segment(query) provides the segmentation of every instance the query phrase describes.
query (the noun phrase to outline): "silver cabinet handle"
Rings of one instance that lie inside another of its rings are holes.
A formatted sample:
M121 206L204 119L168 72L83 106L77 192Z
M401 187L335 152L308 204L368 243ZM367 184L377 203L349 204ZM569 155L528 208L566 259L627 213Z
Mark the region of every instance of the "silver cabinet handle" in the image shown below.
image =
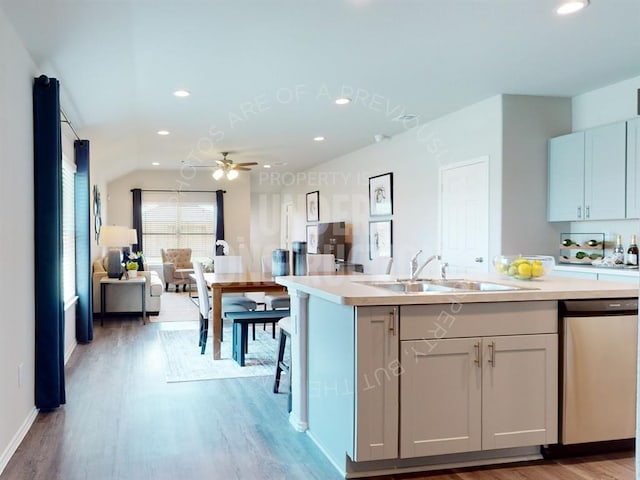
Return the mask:
M483 263L483 257L477 257L473 260L477 263Z
M490 357L488 361L489 365L490 363L495 369L495 341L492 341L488 346L488 347L490 351Z
M474 362L479 368L481 367L480 348L480 341L479 341L474 344L475 353L476 357L474 361Z
M589 218L590 216L590 208L591 207L587 206L585 208L585 218Z
M578 219L582 218L582 208L583 207L579 206L577 208L577 217Z
M395 325L396 321L396 308L393 309L393 310L389 312L389 330L392 334L394 337L396 334L396 329Z

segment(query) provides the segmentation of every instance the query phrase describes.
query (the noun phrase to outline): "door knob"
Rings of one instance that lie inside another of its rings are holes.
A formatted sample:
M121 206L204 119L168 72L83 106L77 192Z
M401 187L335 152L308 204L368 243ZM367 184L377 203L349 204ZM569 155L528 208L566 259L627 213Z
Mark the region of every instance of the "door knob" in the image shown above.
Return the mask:
M483 257L476 257L475 260L475 262L479 263L483 263Z

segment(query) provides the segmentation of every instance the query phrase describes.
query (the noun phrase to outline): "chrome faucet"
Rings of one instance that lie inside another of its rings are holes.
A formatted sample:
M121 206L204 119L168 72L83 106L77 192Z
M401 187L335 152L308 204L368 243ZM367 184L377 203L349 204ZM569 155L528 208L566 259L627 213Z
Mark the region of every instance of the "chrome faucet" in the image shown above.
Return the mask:
M422 265L418 267L418 256L423 252L420 249L412 258L410 262L410 280L415 281L419 274L424 268L427 264L436 259L439 260L441 259L441 256L436 254L428 257Z

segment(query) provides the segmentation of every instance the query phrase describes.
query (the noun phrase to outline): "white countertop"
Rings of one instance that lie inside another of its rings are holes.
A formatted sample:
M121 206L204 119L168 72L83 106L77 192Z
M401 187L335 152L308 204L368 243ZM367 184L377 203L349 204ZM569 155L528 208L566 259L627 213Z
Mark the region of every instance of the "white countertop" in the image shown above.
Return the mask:
M367 281L396 280L396 276L376 275L334 275L277 277L275 281L291 290L298 290L338 304L355 305L399 305L424 304L493 302L611 298L638 297L638 287L630 283L589 280L550 276L528 281L511 280L496 274L464 274L465 279L488 281L522 287L529 290L501 291L487 291L483 292L471 291L403 293L363 284Z

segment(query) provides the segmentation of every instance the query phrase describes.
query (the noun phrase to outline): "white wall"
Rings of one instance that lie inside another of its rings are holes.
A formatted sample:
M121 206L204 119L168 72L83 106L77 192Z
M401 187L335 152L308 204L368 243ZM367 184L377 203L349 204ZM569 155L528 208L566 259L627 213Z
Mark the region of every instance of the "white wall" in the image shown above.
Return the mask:
M378 219L369 216L368 203L368 177L393 171L394 178L393 250L394 262L392 273L399 275L408 273L409 258L419 249L424 249L425 256L438 251L438 173L440 166L484 155L489 155L492 175L499 173L501 152L501 96L496 96L463 109L384 141L327 162L310 171L300 173L284 172L262 173L261 182L280 183L283 203L290 200L296 204L296 219L294 227L294 240L306 239L305 193L315 190L320 190L320 222L344 220L352 224L353 247L350 260L369 266L368 251L368 221ZM491 219L492 237L495 243L499 238L499 216ZM490 202L494 207L500 204L499 189L492 189ZM438 266L431 265L431 274Z
M250 191L250 181L248 175L243 175L232 181L215 181L211 176L211 172L207 169L187 168L183 170L138 170L109 182L103 194L103 205L107 205L108 215L103 217L103 224L132 226L132 197L131 188L152 189L206 190L211 191L222 189L226 191L224 195L225 223L225 238L232 250L231 254L240 254L249 257L250 226L250 210L251 206Z
M573 113L572 118L572 131L578 131L605 124L622 121L637 117L637 92L640 87L640 76L625 80L572 98ZM610 243L615 241L616 234L621 234L626 249L631 235L640 233L640 225L637 219L631 220L576 222L572 222L568 231L579 233L606 233L605 240Z
M10 275L1 275L0 300L3 310L0 321L0 383L2 387L0 415L0 472L3 468L34 417L34 337L34 272L38 270L33 261L34 237L34 225L32 82L38 71L1 10L0 12L0 251L10 254L12 259L19 259L20 268L13 268ZM18 385L18 365L22 365L22 386Z

